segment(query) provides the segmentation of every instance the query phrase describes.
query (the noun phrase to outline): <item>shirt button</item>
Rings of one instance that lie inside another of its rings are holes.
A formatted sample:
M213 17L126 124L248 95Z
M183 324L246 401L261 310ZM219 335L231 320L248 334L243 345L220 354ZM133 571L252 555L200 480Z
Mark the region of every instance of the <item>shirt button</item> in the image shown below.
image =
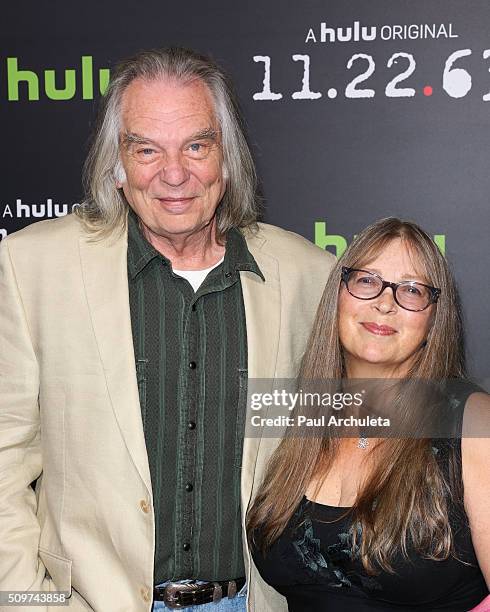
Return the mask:
M188 429L193 430L196 428L196 423L192 421L189 421L187 425L188 427Z
M193 489L193 485L191 483L187 483L185 486L185 490L188 492L191 492Z
M225 276L226 278L230 278L232 275L232 273L231 272L227 272L226 274L225 272Z
M142 598L145 602L149 602L150 600L150 592L148 588L146 587L141 587L140 592Z
M185 552L189 551L191 547L189 543L187 542L185 543L184 543L182 547Z
M196 369L197 365L195 361L191 361L190 363L189 361L189 368L192 369Z
M140 507L143 512L147 514L147 512L148 514L150 509L149 505L146 500L142 499L141 501L140 499Z

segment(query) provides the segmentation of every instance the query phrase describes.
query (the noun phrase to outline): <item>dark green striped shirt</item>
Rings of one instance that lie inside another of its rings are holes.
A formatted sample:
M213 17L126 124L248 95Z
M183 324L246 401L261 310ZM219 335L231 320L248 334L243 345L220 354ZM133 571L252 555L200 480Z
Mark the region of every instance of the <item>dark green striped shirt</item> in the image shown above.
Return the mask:
M187 280L174 274L170 261L156 251L140 232L136 216L131 212L128 218L128 271L130 306L142 418L152 480L156 529L155 583L188 578L208 580L233 579L244 575L240 502L240 473L246 403L247 369L247 348L245 316L239 270L252 271L263 277L240 232L234 229L228 233L224 261L210 272L196 294Z

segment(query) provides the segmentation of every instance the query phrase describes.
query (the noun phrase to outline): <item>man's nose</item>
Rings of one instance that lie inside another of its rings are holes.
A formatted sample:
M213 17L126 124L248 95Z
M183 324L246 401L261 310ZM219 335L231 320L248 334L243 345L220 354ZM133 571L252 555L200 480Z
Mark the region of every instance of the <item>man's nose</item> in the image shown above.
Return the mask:
M190 174L185 157L180 152L172 155L167 155L162 165L160 173L161 180L167 184L176 187L181 185L187 181Z

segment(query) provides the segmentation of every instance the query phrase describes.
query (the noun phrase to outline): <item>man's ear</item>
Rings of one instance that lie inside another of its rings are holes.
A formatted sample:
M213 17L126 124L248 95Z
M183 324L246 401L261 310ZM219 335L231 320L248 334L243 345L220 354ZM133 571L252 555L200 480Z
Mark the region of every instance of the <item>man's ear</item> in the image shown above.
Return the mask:
M228 169L225 163L223 163L222 170L222 177L223 181L227 181L228 177L229 179L229 174Z
M127 179L125 171L120 160L118 160L115 167L113 171L113 175L116 183L116 187L119 189L122 188L123 184L125 183Z

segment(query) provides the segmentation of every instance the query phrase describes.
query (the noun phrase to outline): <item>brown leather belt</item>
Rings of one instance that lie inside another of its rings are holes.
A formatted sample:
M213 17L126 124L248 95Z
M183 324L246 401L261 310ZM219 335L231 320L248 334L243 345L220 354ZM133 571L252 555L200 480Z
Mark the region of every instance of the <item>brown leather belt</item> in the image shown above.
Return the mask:
M235 580L214 582L199 584L195 582L185 583L170 582L164 586L156 586L154 589L153 601L162 601L170 608L180 609L192 606L197 605L220 601L224 597L232 598L242 589L245 584L245 578L240 578Z

